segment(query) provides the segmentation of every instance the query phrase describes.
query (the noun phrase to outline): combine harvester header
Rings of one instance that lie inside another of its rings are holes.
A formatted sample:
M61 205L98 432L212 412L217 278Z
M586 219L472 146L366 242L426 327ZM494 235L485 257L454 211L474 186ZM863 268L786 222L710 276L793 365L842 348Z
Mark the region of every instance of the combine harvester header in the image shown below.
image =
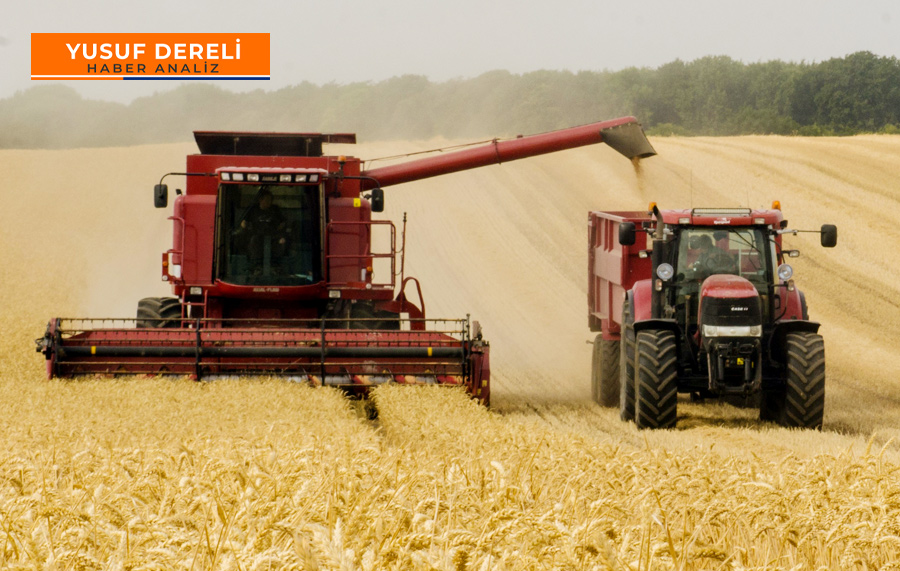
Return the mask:
M136 319L52 319L37 348L46 357L48 376L159 374L190 375L197 379L243 374L284 375L299 381L363 392L371 385L386 382L464 385L474 397L489 402L489 346L478 323L465 319L427 319L419 281L404 272L405 227L398 247L397 229L392 221L373 219L371 213L383 211L385 187L449 173L604 142L632 160L655 154L635 118L625 118L489 144L365 171L359 158L323 155L325 143L355 144L355 134L293 134L237 132L194 132L201 154L188 155L184 174L187 180L185 193L176 190L173 213L173 247L162 254L162 279L172 284L174 297L140 299ZM154 203L159 209L168 206L168 187L160 181L154 188ZM379 233L387 246L382 250L373 249L373 237Z

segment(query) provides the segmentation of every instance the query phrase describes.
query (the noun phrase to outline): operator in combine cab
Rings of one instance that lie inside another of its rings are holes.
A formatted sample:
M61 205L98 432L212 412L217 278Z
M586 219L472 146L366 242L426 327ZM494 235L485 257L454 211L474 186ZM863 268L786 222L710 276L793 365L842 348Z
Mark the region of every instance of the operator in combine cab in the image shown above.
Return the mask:
M257 204L251 207L240 223L241 230L249 233L247 252L252 272L256 274L263 273L264 269L271 261L280 260L285 256L288 231L286 219L278 206L274 204L274 198L270 190L264 187L257 194ZM266 255L268 249L268 258Z
M734 257L727 252L715 246L711 237L706 234L691 237L689 245L690 249L696 252L696 261L692 264L692 268L696 271L710 275L715 274L736 274L738 268Z

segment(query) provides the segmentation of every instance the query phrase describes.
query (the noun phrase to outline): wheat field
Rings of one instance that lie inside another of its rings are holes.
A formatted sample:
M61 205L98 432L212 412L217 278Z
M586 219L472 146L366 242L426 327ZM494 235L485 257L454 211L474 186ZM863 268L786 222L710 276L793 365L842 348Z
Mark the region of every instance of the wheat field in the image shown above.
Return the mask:
M137 298L169 293L159 279L159 256L171 240L170 211L152 209L151 190L162 174L181 170L193 144L57 151L0 151L4 204L0 229L0 300L0 569L888 569L900 567L900 365L896 360L900 326L900 236L892 222L900 200L900 136L862 136L849 138L660 138L652 141L659 154L638 168L603 145L387 188L385 217L397 221L408 211L407 270L422 281L428 316L477 318L492 344L493 409L483 409L455 390L382 386L371 397L379 419L370 421L362 403L348 401L339 392L262 378L197 383L184 379L91 379L47 382L34 342L50 317L132 316ZM590 210L640 209L653 199L663 208L698 206L765 206L778 199L793 228L815 229L825 222L839 225L838 248L822 250L813 234L785 238L802 256L794 261L796 283L806 292L812 318L821 322L828 358L828 394L823 432L795 431L757 422L752 411L716 404L680 403L677 429L644 433L590 402L586 307L586 213ZM409 141L331 147L329 151L371 158L443 146L448 141Z

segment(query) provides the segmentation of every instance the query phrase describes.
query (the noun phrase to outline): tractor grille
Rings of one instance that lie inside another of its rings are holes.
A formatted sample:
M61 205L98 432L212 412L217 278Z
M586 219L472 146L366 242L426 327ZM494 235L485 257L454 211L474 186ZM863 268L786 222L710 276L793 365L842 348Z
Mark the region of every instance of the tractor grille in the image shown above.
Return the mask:
M750 297L746 298L706 298L702 299L701 324L708 325L727 326L758 325L762 323L760 301L758 297Z

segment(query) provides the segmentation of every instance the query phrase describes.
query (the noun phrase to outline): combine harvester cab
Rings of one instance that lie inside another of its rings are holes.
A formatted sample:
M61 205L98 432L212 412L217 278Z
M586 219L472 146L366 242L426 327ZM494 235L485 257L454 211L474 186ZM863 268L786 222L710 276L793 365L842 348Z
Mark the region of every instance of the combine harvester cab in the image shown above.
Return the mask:
M38 344L51 378L87 375L190 375L197 380L245 374L273 375L364 393L369 386L386 382L464 385L473 397L489 403L489 346L478 323L466 319L429 319L417 279L404 275L405 222L398 247L398 230L391 221L372 219L372 213L384 210L384 187L463 170L601 142L634 159L653 153L638 123L631 117L493 143L366 171L358 158L322 155L323 144L356 142L355 134L294 134L231 132L194 132L200 154L188 155L186 173L186 189L178 192L173 207L173 247L162 254L162 279L172 285L174 297L140 299L136 319L52 319ZM161 182L154 189L154 203L159 209L168 206L168 187Z
M776 200L771 210L720 208L661 211L652 203L650 212L590 212L589 217L589 327L596 332L592 378L594 399L603 406L619 406L622 420L633 421L641 428L671 428L677 421L677 393L689 393L693 400L720 398L759 406L761 420L774 421L786 427L821 428L824 414L825 380L824 346L818 323L809 320L805 296L795 285L787 258L799 256L799 251L782 249L782 235L802 232L789 229ZM837 228L824 224L819 231L823 247L836 246Z

